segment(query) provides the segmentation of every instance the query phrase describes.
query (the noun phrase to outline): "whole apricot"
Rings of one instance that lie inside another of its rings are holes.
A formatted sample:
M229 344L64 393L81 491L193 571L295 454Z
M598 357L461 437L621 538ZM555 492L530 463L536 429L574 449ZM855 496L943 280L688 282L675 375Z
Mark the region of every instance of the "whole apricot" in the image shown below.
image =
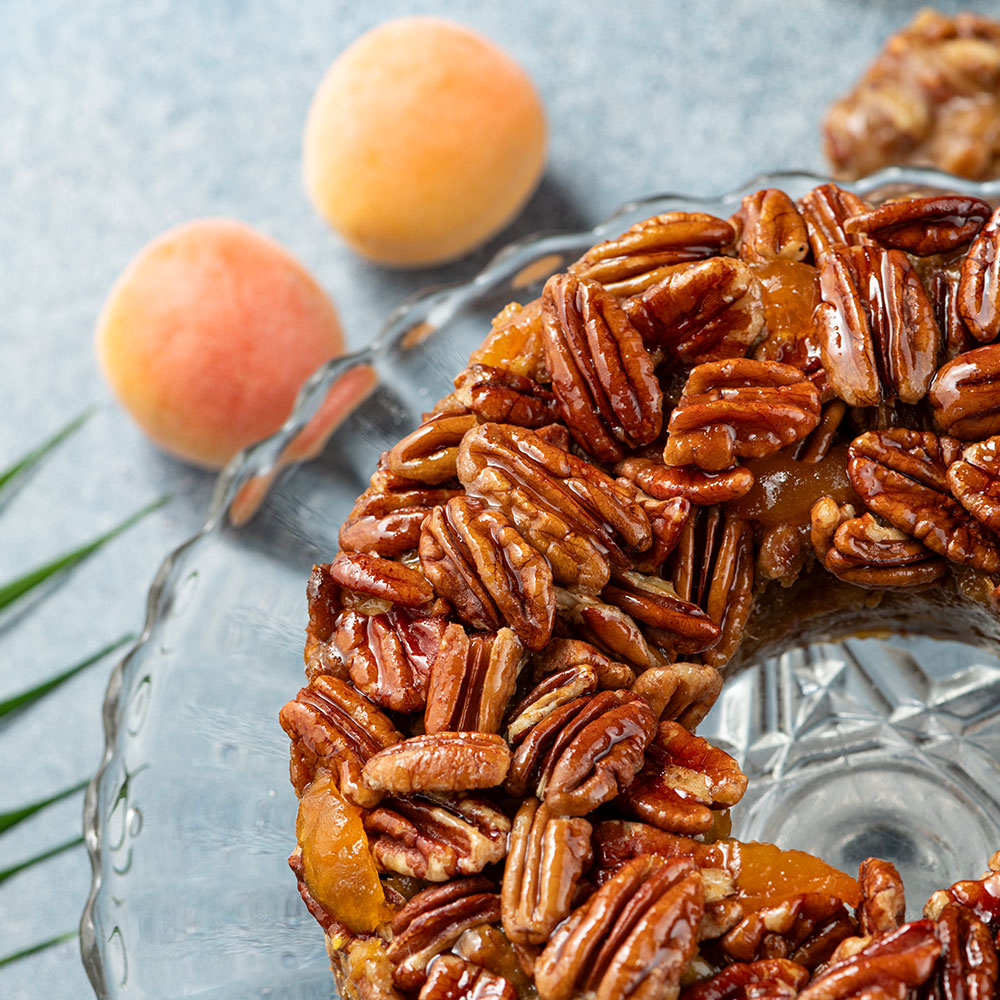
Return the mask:
M303 135L305 187L318 210L355 250L379 263L416 267L449 260L475 247L502 228L527 201L540 179L545 160L546 122L538 93L524 70L488 39L454 22L428 17L407 17L385 23L359 38L335 60L315 93Z
M323 363L344 350L338 315L329 298L301 265L279 245L244 224L235 221L206 219L191 222L166 232L140 252L115 283L98 320L96 338L100 366L120 402L155 443L180 458L208 467L220 467L243 447L276 431L289 416L296 396L306 378Z

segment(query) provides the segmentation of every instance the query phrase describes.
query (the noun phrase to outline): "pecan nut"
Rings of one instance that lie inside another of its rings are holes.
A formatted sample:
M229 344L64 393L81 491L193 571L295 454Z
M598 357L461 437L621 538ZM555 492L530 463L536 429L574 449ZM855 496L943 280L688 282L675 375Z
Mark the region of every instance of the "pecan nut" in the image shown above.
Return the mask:
M708 979L686 988L681 995L681 1000L748 1000L765 996L770 997L783 995L780 986L785 986L791 989L790 997L796 995L809 980L809 971L802 966L785 958L775 958L746 963L738 962L728 965L715 975Z
M479 628L495 630L507 623L529 649L541 649L551 636L555 612L552 574L547 562L522 536L505 513L488 507L484 501L475 498L455 497L432 513L423 526L420 541L420 559L423 572L439 595L449 600L462 619Z
M546 676L511 709L508 737L512 745L516 745L523 735L559 707L582 696L596 691L598 687L598 676L593 667L586 663L579 663Z
M418 1000L517 1000L518 993L513 984L501 976L495 974L456 955L440 954L430 963L427 978L418 995Z
M364 815L364 823L373 856L381 869L434 882L442 882L456 876L479 874L487 865L499 862L505 857L511 824L507 817L489 802L471 797L461 797L442 801L428 801L412 798L388 798Z
M632 779L641 766L644 752L655 732L655 716L642 698L625 691L607 691L576 699L556 709L531 729L517 747L505 785L508 793L524 796L531 788L555 815L582 816L615 797Z
M842 899L829 894L807 892L792 896L775 905L758 911L745 918L723 938L721 944L726 955L738 961L749 962L760 959L787 958L811 970L830 958L839 943L856 932L856 926Z
M716 821L712 810L728 808L739 802L747 788L747 778L732 757L703 738L692 735L679 723L668 720L660 723L655 737L646 751L645 765L618 798L620 805L641 820L668 831L688 835L704 833L711 829Z
M919 402L927 392L935 371L943 338L918 273L903 251L866 247L833 248L821 257L820 284L823 299L816 312L822 359L832 391L851 406L874 406L889 397L911 404Z
M922 985L931 975L941 949L932 920L923 920L903 925L893 933L878 938L854 955L830 966L810 983L798 996L804 1000L841 1000L845 998L877 995L895 1000L904 1000L909 989Z
M403 478L429 484L440 484L454 479L456 475L455 467L459 443L466 432L477 424L475 414L465 413L441 413L433 415L395 445L388 454L387 464L392 473Z
M1000 245L1000 210L993 214L974 240L962 265L958 291L958 309L970 333L979 341L988 342L995 340L1000 332Z
M557 590L557 598L560 617L573 624L575 633L580 635L618 660L625 661L636 669L643 670L659 661L647 642L643 632L630 615L616 606L592 598L567 591Z
M387 558L393 558L417 547L423 523L434 507L444 503L460 492L456 489L419 487L384 490L371 486L357 501L339 533L339 545L344 551L369 553Z
M982 524L993 532L1000 532L1000 435L965 447L960 458L948 466L947 479L953 496Z
M501 893L503 931L511 941L521 944L541 944L547 941L558 924L569 915L578 881L591 858L591 825L585 818L554 816L549 807L532 798L523 803L516 814L511 831Z
M507 703L514 691L523 648L510 629L501 629L494 635L467 636L461 625L452 622L445 631L440 650L431 671L424 721L425 733L473 731L499 733Z
M773 453L804 438L819 422L820 404L818 389L797 369L780 363L747 359L730 359L699 365L691 371L678 404L671 414L668 426L669 435L664 452L664 462L669 465L695 465L707 471L720 471L733 466L738 458L759 457Z
M674 720L692 733L704 718L721 693L722 677L716 668L708 665L684 662L676 662L671 664L651 667L639 675L632 687L633 692L642 696L650 705L658 719Z
M705 650L717 642L721 634L719 625L698 605L678 597L673 584L657 576L646 576L633 572L613 573L612 581L602 592L602 598L639 622L656 630L652 633L658 641L674 649L682 647L687 653ZM671 638L664 640L664 633L668 633Z
M393 974L396 985L405 990L418 990L426 980L428 966L435 957L450 949L464 931L482 924L493 924L500 920L500 897L489 880L480 875L456 880L418 892L395 916L391 926L395 936L387 951L388 957L395 965Z
M1000 432L1000 345L988 345L961 354L940 368L932 382L928 396L933 408L936 423L945 433L963 440L977 440Z
M420 572L399 562L367 553L341 552L332 563L324 567L332 580L337 584L360 595L374 598L407 607L416 608L429 604L434 598L433 588Z
M498 735L476 732L441 732L413 737L397 743L371 756L364 765L363 777L369 788L395 795L430 792L454 792L495 787L504 781L510 764L511 754L506 742Z
M446 619L439 616L421 617L406 608L394 606L386 613L368 615L354 611L345 611L338 619L335 641L356 687L378 705L395 711L410 712L424 708L430 674L446 625Z
M995 995L998 977L998 958L996 945L988 927L969 908L950 902L941 910L936 923L936 933L942 947L941 956L936 970L930 995L940 997L966 997L970 1000L991 1000Z
M357 691L340 679L322 675L314 678L307 687L300 690L295 700L288 702L279 712L279 723L292 741L291 762L292 783L300 795L313 778L319 766L337 776L340 791L359 806L374 806L380 796L362 782L362 770L367 760L379 752L399 742L403 738L389 719Z
M603 1000L678 998L681 975L697 945L697 930L703 914L704 900L701 875L691 858L662 859L644 855L627 864L558 928L535 964L536 986L541 1000L569 1000L579 992L592 991Z
M639 293L661 278L670 266L717 255L734 242L735 232L730 223L709 214L694 212L674 212L663 214L641 221L616 238L597 244L569 268L569 273L598 282L614 295L622 297Z
M969 243L976 235L993 212L988 203L978 197L958 195L936 195L927 197L916 197L886 202L877 207L850 217L843 222L846 234L866 234L883 247L902 250L917 256L925 256L946 253Z
M896 528L879 523L869 512L858 518L852 505L839 505L832 497L823 497L815 503L811 511L811 543L816 556L828 571L848 583L867 588L905 588L925 586L942 578L947 572L946 562L935 556L924 544Z
M562 638L554 638L543 651L534 655L532 659L533 677L537 680L567 668L585 664L592 667L597 676L598 688L603 690L625 688L631 686L635 679L635 673L627 664L613 660L591 644L578 639Z
M1000 932L1000 850L989 859L989 871L980 879L959 881L946 890L941 890L933 895L925 908L925 914L937 919L943 907L951 900L969 909L986 924L992 933Z
M686 499L692 504L704 506L723 503L740 498L750 490L754 482L753 472L741 465L718 472L708 472L692 466L682 467L666 465L646 458L636 456L626 459L615 466L615 473L629 480L653 497L666 500L678 497Z
M811 247L815 258L819 260L822 254L836 246L870 244L870 240L862 234L848 233L845 227L848 218L868 212L870 206L857 195L834 184L829 183L815 187L798 201L798 207L807 227Z
M556 275L546 283L542 297L543 321L546 339L546 356L553 386L565 422L579 446L600 460L611 463L622 459L625 448L649 443L658 436L662 423L662 394L651 359L634 327L613 295L596 282L569 275Z
M737 647L753 604L754 569L753 548L753 532L751 522L717 507L702 508L688 520L680 541L671 559L671 578L678 596L701 607L722 630L718 642L702 655L702 661L717 668L726 663ZM674 645L678 652L690 652L681 645Z
M497 422L537 428L552 422L558 417L555 395L533 379L499 368L477 364L471 366L456 379L456 398L483 422Z
M854 489L869 509L903 532L923 542L928 548L951 561L991 572L1000 571L1000 548L996 539L952 497L946 475L948 466L959 457L960 442L949 437L898 428L885 431L869 431L856 438L849 448L848 472Z
M759 284L748 265L734 258L717 256L704 260L672 267L654 284L622 302L626 313L649 349L664 349L688 365L744 355L759 340L763 330Z
M460 449L458 464L460 480L472 496L480 496L509 515L522 535L549 560L555 582L578 587L586 592L597 592L607 580L608 560L620 565L627 562L623 547L642 553L652 544L651 528L646 513L618 483L578 457L549 443L530 430L499 424L483 424L467 434Z
M896 868L889 862L869 857L859 866L859 882L861 898L857 908L857 916L860 934L870 936L883 935L893 932L905 921L905 894L902 881Z
M800 261L807 255L810 249L806 225L795 204L787 194L779 189L769 188L744 196L739 214L742 223L739 257L748 262L764 263L777 260Z

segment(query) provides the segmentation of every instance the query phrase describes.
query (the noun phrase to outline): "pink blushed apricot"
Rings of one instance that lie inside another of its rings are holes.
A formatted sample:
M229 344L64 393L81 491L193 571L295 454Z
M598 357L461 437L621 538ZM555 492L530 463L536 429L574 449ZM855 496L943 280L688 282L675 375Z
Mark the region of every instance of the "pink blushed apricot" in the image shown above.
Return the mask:
M279 245L240 222L208 219L189 222L162 235L140 252L113 286L97 323L96 344L101 369L122 405L156 444L175 456L205 467L218 468L245 446L277 430L288 417L299 389L312 371L344 350L341 329L334 305L305 269Z

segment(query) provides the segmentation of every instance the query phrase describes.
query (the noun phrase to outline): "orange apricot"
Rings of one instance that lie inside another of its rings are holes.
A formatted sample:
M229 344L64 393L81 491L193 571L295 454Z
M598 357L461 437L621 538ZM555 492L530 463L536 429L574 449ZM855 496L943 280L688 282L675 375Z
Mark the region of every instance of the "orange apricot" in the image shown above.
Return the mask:
M99 317L96 334L99 363L117 398L154 443L178 457L211 468L220 467L245 446L277 430L287 418L304 380L323 363L343 351L343 338L335 307L306 270L279 245L238 221L197 220L168 231L141 251L115 283Z
M454 22L430 17L408 17L387 22L359 38L335 60L316 91L306 122L303 151L305 186L316 208L356 251L382 264L417 267L452 259L479 245L503 227L523 206L540 180L545 161L546 123L538 93L524 70L488 39Z

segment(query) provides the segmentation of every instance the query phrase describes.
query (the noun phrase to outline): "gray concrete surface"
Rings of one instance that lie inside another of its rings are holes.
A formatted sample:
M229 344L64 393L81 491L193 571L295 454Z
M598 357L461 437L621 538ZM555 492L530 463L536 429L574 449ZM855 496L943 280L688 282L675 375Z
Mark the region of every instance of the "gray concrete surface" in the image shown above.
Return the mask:
M146 0L0 0L0 468L88 405L98 408L89 423L0 511L0 582L90 537L163 492L171 502L43 597L0 621L0 700L141 625L146 587L163 555L197 529L207 509L213 478L157 453L116 406L97 372L92 346L94 319L113 280L139 247L171 225L199 216L235 216L278 239L309 267L338 304L350 346L364 345L393 305L428 283L468 278L503 242L536 230L590 226L633 197L669 190L717 194L763 171L786 167L823 170L818 125L825 107L849 86L889 34L922 5L902 0L623 0L614 4L569 0L319 2L295 0ZM311 93L332 58L365 29L405 12L452 16L488 35L520 61L536 81L548 112L551 136L545 181L522 215L486 248L447 268L405 272L384 271L355 258L312 211L300 184L300 135ZM99 761L102 745L100 706L111 663L108 659L0 729L0 813L88 778ZM90 879L84 850L78 847L0 883L0 957L76 927ZM90 994L74 939L0 969L0 994L10 1000L82 998ZM0 871L77 835L82 796L76 795L0 837Z

